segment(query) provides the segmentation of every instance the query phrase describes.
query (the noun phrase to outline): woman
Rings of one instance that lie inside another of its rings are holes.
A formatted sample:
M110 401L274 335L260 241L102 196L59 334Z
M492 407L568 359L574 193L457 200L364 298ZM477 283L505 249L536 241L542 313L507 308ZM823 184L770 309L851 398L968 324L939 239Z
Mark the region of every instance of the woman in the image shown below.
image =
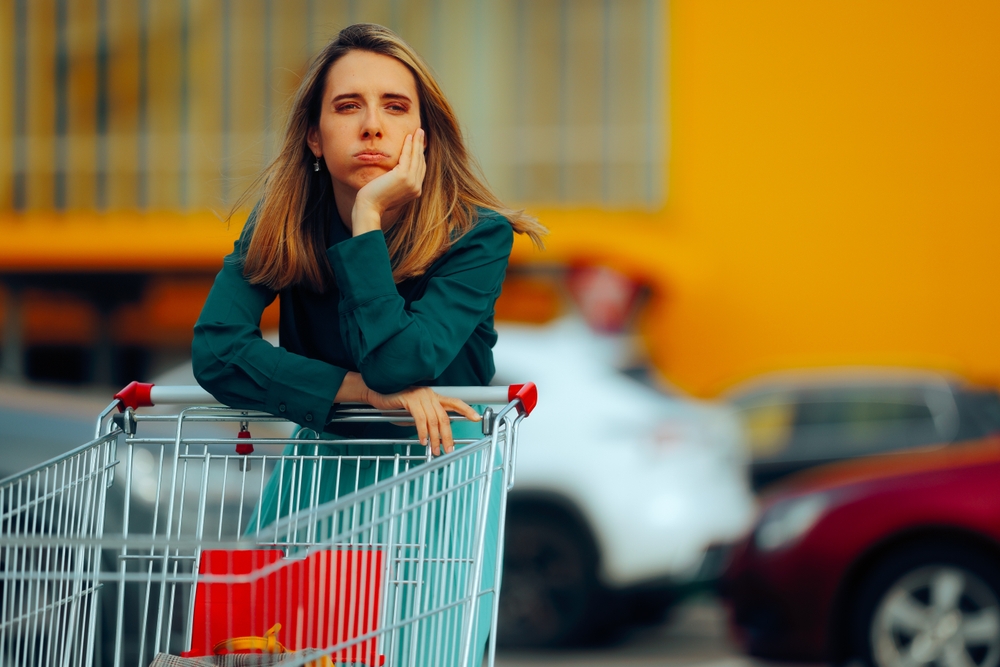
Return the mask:
M454 436L447 410L477 421L478 413L464 402L439 396L429 386L486 385L493 377L493 306L500 292L514 232L528 234L537 245L545 231L534 219L504 207L474 171L453 111L423 61L397 36L381 26L362 24L345 28L316 58L297 93L280 154L259 180L260 200L214 283L196 327L192 351L195 375L200 384L226 405L269 412L299 424L307 436L321 430L328 437L400 437L391 425L325 427L336 402L364 402L381 409L404 409L413 417L417 439L436 454L453 450ZM256 531L301 505L276 485L273 474L250 530ZM261 339L259 324L262 311L280 294L280 348ZM343 493L344 471L337 480L326 473L309 495L311 502L322 502ZM355 453L347 447L312 446L319 454ZM381 475L370 470L355 477L361 486ZM492 582L491 558L487 557L483 581ZM477 640L479 657L486 638L481 627Z

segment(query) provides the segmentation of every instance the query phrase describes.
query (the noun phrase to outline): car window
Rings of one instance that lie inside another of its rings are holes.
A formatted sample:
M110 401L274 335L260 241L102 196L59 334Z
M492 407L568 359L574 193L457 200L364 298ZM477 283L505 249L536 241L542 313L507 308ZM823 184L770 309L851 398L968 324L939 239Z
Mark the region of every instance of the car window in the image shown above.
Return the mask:
M747 443L752 459L762 459L780 457L791 442L793 419L795 415L795 407L791 393L774 393L754 397L747 400L739 400L734 403L742 422Z
M823 391L804 391L798 397L787 456L799 459L826 459L871 454L938 442L945 438L941 427L923 391L909 388L866 388Z
M982 438L1000 431L1000 394L992 390L984 390L968 389L957 393L955 397L960 417L960 426L954 440L965 440Z
M639 363L618 369L619 373L645 387L653 390L661 394L679 398L680 394L674 386L670 385L658 371L650 363Z
M733 401L741 417L752 457L756 462L826 460L877 453L947 441L955 435L957 420L950 390L945 387L912 385L896 386L862 386L807 388L790 388L757 392ZM997 402L998 421L1000 425L1000 401Z

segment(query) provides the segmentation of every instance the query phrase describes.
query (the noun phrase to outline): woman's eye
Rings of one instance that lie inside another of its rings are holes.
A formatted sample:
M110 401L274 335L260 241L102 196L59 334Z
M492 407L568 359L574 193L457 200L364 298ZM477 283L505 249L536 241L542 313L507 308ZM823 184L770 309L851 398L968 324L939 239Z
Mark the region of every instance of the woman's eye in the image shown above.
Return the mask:
M400 104L392 104L387 107L390 111L405 113L407 110L407 106Z
M346 103L338 106L336 108L337 111L349 111L358 109L361 107L356 103Z

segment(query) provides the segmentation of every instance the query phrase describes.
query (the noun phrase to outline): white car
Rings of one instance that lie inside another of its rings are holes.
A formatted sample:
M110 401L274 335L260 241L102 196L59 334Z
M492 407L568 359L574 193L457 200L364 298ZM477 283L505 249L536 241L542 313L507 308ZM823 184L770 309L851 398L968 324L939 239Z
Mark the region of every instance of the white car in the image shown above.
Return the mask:
M592 641L623 623L645 616L663 617L672 590L697 578L709 545L737 538L749 528L756 507L748 485L746 449L735 413L724 405L687 399L666 393L626 368L636 352L632 337L596 334L578 317L566 317L543 326L499 326L499 341L494 351L499 385L531 379L538 386L539 402L531 417L522 423L518 446L515 485L509 496L499 638L505 645L540 646Z

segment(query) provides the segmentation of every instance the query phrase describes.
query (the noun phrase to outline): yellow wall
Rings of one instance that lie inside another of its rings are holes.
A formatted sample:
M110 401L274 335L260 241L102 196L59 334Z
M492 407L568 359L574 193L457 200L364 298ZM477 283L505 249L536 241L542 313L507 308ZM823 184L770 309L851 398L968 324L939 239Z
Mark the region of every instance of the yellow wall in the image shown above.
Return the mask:
M537 256L522 242L516 246L515 261L600 260L635 273L655 285L657 295L643 325L654 359L674 382L698 395L711 395L757 372L800 366L851 364L903 364L951 370L979 380L1000 382L1000 278L996 269L1000 246L1000 3L989 0L940 1L916 0L671 0L667 20L669 162L666 207L660 211L533 210L553 229L548 252ZM183 238L190 263L215 267L237 230L221 226L209 213L168 215L148 226L115 214L101 219L99 233L83 217L34 214L30 232L18 215L0 215L3 263L45 264L25 249L43 228L47 238L79 239L67 245L71 256L107 264L156 265ZM132 249L126 254L113 251L121 242Z
M908 0L754 0L673 0L670 4L670 160L667 210L633 221L596 212L541 212L554 231L550 244L554 256L587 253L638 265L666 292L662 305L649 315L646 328L656 361L676 383L698 394L711 395L733 382L758 372L805 365L900 364L946 369L992 383L1000 380L1000 36L1000 3L984 0L957 3Z

